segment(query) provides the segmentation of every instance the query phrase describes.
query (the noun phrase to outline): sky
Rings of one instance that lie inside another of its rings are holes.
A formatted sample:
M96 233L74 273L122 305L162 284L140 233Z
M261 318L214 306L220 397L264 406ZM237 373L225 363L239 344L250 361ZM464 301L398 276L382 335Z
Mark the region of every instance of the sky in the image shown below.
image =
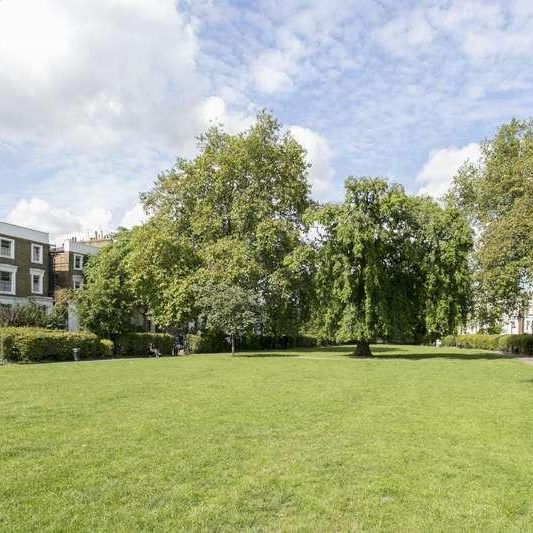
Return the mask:
M0 220L50 232L53 239L135 225L145 219L138 194L149 189L159 173L171 167L177 157L195 157L197 135L214 123L223 123L231 133L249 127L258 111L265 108L273 112L307 150L313 194L318 201L341 200L346 176L380 176L403 184L409 192L442 196L462 161L479 159L479 143L492 135L503 121L533 116L533 0L465 0L433 1L372 0L254 0L0 0Z

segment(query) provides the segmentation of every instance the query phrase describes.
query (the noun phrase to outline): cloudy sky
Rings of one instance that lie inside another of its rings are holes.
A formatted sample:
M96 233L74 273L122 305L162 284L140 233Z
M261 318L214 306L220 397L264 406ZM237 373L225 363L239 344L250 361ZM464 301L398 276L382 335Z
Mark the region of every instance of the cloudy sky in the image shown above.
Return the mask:
M0 219L45 230L57 236L136 224L142 217L137 194L149 188L158 172L171 166L176 156L194 156L196 135L217 120L234 132L247 126L261 107L272 110L308 150L314 197L325 200L340 199L345 176L381 175L403 183L410 192L444 193L451 176L463 160L477 158L480 140L492 135L500 122L533 114L533 0L402 1L398 0L256 0L0 0Z

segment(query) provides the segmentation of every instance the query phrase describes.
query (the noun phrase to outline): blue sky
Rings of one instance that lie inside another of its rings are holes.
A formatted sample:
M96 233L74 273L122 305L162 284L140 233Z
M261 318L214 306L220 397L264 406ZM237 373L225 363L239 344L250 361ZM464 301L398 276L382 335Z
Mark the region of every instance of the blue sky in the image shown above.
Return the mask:
M195 136L215 121L223 121L232 132L248 126L259 108L271 109L308 150L314 197L325 200L340 199L345 176L378 175L402 182L409 191L441 195L461 161L478 158L480 140L492 135L502 121L533 116L533 4L530 0L409 2L405 1L336 0L324 1L269 0L253 2L216 0L91 0L41 0L0 0L0 219L49 231L56 237L134 224L143 219L137 194L149 187L159 171L169 168L176 156L194 156Z

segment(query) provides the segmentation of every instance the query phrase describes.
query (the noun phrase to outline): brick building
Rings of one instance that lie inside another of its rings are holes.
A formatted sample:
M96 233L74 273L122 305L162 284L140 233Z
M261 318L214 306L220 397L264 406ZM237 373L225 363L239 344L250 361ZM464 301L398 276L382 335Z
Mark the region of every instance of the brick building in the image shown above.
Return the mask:
M31 299L40 305L50 309L53 304L53 281L49 237L47 233L11 224L0 222L0 304L11 305L26 303Z

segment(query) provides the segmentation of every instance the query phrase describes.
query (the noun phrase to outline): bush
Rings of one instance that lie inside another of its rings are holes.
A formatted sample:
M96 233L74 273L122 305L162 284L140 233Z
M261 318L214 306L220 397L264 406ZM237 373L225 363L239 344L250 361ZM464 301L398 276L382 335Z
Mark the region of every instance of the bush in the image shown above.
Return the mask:
M0 358L18 362L31 362L51 360L58 361L73 360L73 348L79 348L81 359L92 359L108 357L112 356L113 346L112 341L104 341L92 333L80 332L68 332L25 327L9 327L0 329Z
M185 341L186 351L189 353L215 353L229 351L230 348L228 343L226 342L223 333L218 333L205 331L200 334L187 334Z
M513 335L499 335L477 334L449 336L443 339L443 346L455 346L461 348L473 348L491 350L524 355L533 355L533 335L529 334Z
M10 306L0 306L0 326L7 327L45 327L47 324L47 312L43 307L30 300L29 302Z
M271 336L252 334L247 334L237 339L236 345L239 350L285 349L299 347L314 347L320 345L317 338L309 335L287 336L276 338ZM186 348L188 353L216 353L229 351L229 345L225 340L224 334L213 332L205 331L200 334L188 334L186 337Z
M119 356L126 356L130 357L137 356L145 356L150 355L149 348L150 343L163 355L168 355L172 354L174 343L174 338L171 334L157 333L135 332L124 334L118 337L115 342L115 354Z

